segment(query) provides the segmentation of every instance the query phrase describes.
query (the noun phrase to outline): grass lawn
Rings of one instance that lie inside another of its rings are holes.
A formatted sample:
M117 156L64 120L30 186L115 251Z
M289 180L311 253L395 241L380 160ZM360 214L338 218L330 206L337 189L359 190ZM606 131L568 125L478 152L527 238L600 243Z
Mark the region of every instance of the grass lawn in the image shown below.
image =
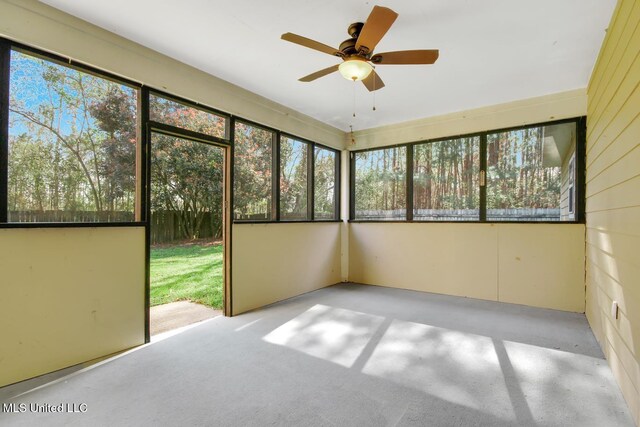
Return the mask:
M203 304L221 310L223 303L223 245L214 245L186 244L166 247L152 248L150 256L150 272L151 278L150 301L152 306L183 300L187 300Z

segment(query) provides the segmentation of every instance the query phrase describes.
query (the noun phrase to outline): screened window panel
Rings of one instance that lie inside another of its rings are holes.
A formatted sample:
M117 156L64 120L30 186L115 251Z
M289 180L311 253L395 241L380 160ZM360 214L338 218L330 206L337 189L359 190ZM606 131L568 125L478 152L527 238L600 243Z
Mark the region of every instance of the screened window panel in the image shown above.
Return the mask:
M304 142L288 137L281 137L280 146L280 218L284 220L303 220L307 219L308 174L308 144Z
M15 50L11 52L8 176L8 222L126 222L135 220L136 191L137 109L137 89L55 62Z
M488 221L556 221L569 220L569 184L575 177L575 171L570 166L570 160L575 151L576 131L576 123L566 123L488 134L487 139L487 212L486 217ZM569 180L569 174L573 175Z
M272 150L274 135L272 131L267 130L236 121L234 135L234 219L239 220L272 220L272 162L273 154Z
M362 220L406 220L406 146L354 153L355 159L355 219Z
M328 220L333 219L337 219L335 210L337 193L336 186L336 168L337 156L336 152L319 147L315 147L314 170L314 218Z
M479 203L480 137L471 137L414 145L414 151L413 180L414 220L452 221L479 220Z
M150 93L149 110L150 120L188 130L205 134L223 139L227 138L227 119L228 118L169 99Z

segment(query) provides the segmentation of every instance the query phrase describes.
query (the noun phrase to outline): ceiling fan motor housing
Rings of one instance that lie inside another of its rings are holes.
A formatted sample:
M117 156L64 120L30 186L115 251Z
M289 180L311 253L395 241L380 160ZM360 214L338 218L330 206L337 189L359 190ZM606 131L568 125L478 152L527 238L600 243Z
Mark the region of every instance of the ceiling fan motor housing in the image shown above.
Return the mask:
M340 44L339 49L346 56L354 55L358 53L355 47L357 39L356 38L352 38L344 41Z
M348 28L347 32L351 38L357 39L364 25L364 23L360 22L355 22L357 23L352 23Z

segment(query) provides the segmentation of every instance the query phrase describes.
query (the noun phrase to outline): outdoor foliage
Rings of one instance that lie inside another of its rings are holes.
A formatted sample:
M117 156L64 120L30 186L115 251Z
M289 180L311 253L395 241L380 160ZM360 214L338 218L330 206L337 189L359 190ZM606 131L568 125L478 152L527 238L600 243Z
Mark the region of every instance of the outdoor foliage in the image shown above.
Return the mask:
M222 116L200 109L188 106L178 102L152 94L150 94L150 99L149 110L150 120L197 132L224 139L226 134L226 118Z
M206 237L218 238L222 236L223 154L221 148L179 138L157 134L153 134L152 141L151 182L151 206L152 214L175 213L181 233L180 239L196 239ZM202 223L205 219L211 222L209 229L213 231L212 235L202 235Z
M575 171L570 169L568 160L574 152L571 141L575 133L561 126L576 126L571 123L559 125L535 127L491 134L487 136L486 219L492 221L506 220L549 221L561 220L562 168L560 163L566 166L566 182L573 182ZM478 220L480 216L480 136L413 144L413 212L415 220ZM404 219L406 208L405 192L406 188L406 151L410 146L355 152L355 219ZM566 205L573 203L568 193Z
M518 216L517 210L522 211L522 215L527 215L527 211L553 209L553 217L559 217L561 186L561 167L544 167L543 162L543 145L544 127L536 127L527 129L491 134L487 138L487 200L488 218L497 220L507 217ZM516 210L516 212L505 212L509 210Z
M204 143L153 133L151 144L151 204L152 216L156 214L165 217L167 213L173 213L177 218L177 225L182 234L179 239L196 239L206 237L218 238L222 236L222 215L224 155L221 148ZM221 117L189 106L152 95L150 101L150 116L153 120L214 136L224 136L226 132L226 121ZM203 235L203 223L206 219L210 224L206 230L212 230L212 235Z
M282 137L280 145L280 214L282 219L306 219L307 215L307 173L308 151L306 143L287 137Z
M319 147L315 147L314 170L314 219L333 219L335 214L336 192L336 176L335 172L336 162L336 152Z
M272 145L274 136L273 132L240 122L236 122L234 136L234 219L258 219L267 220L271 219L272 188L271 184L272 176Z
M9 211L11 221L134 221L136 185L137 93L135 89L44 59L13 51L11 60L9 170ZM205 218L212 223L210 237L220 237L222 232L222 181L223 159L221 149L176 138L154 134L152 144L152 211L170 212L178 217L179 240L201 237L202 222ZM154 120L217 136L224 136L226 120L222 117L151 95L150 114Z
M393 148L355 153L355 214L357 219L404 219L406 206L406 147L395 147Z
M137 93L132 88L13 50L11 58L9 154L9 212L11 221L74 221L79 214L86 221L133 221L135 198L136 105Z
M478 179L480 162L479 153L479 137L450 140L422 144L414 146L414 219L479 219L479 187Z

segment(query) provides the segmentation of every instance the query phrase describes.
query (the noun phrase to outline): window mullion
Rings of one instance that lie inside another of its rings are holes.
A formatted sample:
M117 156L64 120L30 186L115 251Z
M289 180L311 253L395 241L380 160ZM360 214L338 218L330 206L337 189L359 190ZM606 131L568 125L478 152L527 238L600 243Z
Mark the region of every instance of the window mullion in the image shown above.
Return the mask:
M480 166L478 184L479 182L479 220L482 222L486 222L486 198L487 178L488 180L487 171L487 134L483 132L480 136Z
M307 220L314 221L315 209L315 198L314 194L315 190L314 182L315 178L315 146L311 143L307 143Z
M272 195L272 220L276 221L280 221L280 151L281 135L279 131L274 134L272 149Z
M406 154L406 221L413 221L414 212L413 181L413 168L414 164L413 160L414 148L414 144L407 145Z
M349 219L354 221L355 217L355 191L356 187L355 172L355 153L351 151L348 152L349 170Z
M0 40L0 223L6 223L8 220L8 145L9 123L9 99L10 77L10 68L11 48L10 43L5 40Z
M334 183L334 220L340 220L341 210L341 191L342 187L341 176L341 169L342 153L336 150L335 155L336 162L335 160Z

